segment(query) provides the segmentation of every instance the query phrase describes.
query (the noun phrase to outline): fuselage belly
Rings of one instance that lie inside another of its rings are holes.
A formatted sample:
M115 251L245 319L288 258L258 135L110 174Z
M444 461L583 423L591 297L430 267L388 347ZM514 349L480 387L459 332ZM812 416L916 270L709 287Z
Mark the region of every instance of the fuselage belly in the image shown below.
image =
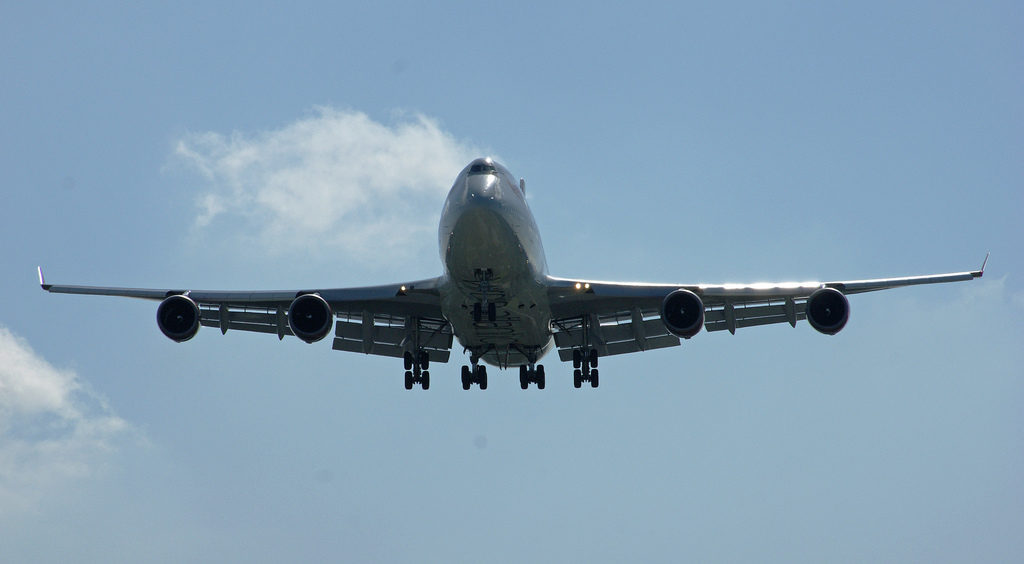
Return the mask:
M519 186L509 172L489 159L476 159L460 173L446 200L439 228L440 252L445 271L440 291L442 311L459 341L473 355L489 364L503 367L533 364L552 348L551 317L545 283L546 264L538 229Z

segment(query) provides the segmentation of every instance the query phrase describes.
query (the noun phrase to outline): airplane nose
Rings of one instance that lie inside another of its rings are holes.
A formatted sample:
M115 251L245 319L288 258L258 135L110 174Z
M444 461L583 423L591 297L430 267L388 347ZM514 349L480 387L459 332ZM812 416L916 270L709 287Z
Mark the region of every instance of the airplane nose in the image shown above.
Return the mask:
M495 198L498 184L497 179L494 175L486 174L469 176L466 181L467 198Z

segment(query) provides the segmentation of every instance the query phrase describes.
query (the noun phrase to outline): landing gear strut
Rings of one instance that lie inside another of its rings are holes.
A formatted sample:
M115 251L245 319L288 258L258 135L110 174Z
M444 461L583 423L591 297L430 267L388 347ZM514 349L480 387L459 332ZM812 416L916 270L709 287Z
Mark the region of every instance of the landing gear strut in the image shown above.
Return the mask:
M574 385L575 388L581 388L583 382L590 382L592 388L597 388L599 384L598 357L597 349L584 350L578 349L573 349Z
M428 390L430 385L429 362L429 353L424 350L419 350L414 354L408 351L404 352L405 382L405 390L411 390L416 383L420 384L423 390Z
M531 366L522 365L520 368L520 380L521 388L524 390L528 389L530 383L535 383L538 389L544 390L546 382L544 367L543 365L529 365Z

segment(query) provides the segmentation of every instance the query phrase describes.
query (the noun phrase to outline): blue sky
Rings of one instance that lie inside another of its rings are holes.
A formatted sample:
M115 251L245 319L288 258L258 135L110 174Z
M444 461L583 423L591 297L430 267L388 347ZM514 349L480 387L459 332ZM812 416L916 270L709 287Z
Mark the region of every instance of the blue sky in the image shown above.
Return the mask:
M368 6L303 3L287 7L206 3L168 7L129 4L11 4L0 10L0 190L0 283L6 299L0 314L0 546L11 561L673 561L1014 561L1024 550L1024 415L1024 296L1022 7L1015 3L739 3L729 6L642 3L633 6L376 3ZM699 335L681 347L603 360L598 390L573 390L568 368L549 357L547 390L520 391L514 373L493 376L488 391L463 392L457 379L462 359L434 368L431 391L405 392L395 360L334 352L329 345L206 330L182 346L161 336L149 302L43 294L35 284L35 266L44 265L50 282L215 289L338 287L430 277L440 272L435 229L445 191L468 158L492 154L525 179L554 275L602 279L708 283L882 277L974 269L993 252L983 280L854 296L850 323L837 337L820 336L805 324Z

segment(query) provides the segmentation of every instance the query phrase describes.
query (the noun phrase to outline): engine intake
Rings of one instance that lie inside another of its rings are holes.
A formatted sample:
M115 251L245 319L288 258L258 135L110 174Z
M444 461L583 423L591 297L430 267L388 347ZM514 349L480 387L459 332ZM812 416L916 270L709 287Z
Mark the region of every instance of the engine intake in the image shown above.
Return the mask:
M660 312L662 320L669 332L681 338L688 339L697 334L703 326L705 317L704 305L699 296L689 290L679 289L667 295L663 301Z
M157 308L157 323L164 335L177 342L184 342L195 336L200 326L200 310L197 304L190 298L184 295L172 295L163 300Z
M294 335L308 343L312 343L323 339L330 331L333 325L333 313L328 303L319 294L304 294L295 299L291 304L288 311L288 324Z
M810 295L806 303L806 319L814 329L824 334L833 335L843 329L849 318L849 304L847 298L838 290L831 288L821 288Z

